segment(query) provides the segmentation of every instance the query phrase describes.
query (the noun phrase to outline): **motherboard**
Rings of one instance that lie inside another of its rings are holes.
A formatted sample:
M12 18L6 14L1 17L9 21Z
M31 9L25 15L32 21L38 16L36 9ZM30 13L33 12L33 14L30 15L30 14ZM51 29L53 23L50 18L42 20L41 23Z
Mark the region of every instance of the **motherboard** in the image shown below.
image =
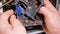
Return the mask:
M13 1L3 7L4 11L11 9L13 9L15 12L15 14L20 21L22 21L23 25L27 27L28 26L41 25L43 25L43 15L37 13L38 10L43 6L44 6L44 0L11 0ZM50 0L53 5L57 8L57 0ZM3 0L3 4L9 1L10 0Z
M2 1L3 5L3 10L6 11L11 9L15 11L15 16L16 14L17 19L19 19L26 28L27 30L31 30L34 29L32 30L37 29L41 29L42 31L42 27L41 27L44 23L44 16L43 15L38 13L38 11L43 5L44 7L44 0L4 0ZM57 10L58 8L58 0L50 0L50 1L54 6Z

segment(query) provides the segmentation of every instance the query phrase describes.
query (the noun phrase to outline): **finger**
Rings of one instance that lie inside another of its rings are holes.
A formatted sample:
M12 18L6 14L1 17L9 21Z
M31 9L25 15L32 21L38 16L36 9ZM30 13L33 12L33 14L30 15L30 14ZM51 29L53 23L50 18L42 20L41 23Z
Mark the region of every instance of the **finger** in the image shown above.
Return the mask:
M10 22L15 30L24 29L24 27L21 23L21 22L17 20L15 15L12 15L10 19Z
M14 30L15 31L19 33L22 33L23 31L23 34L27 33L26 32L25 28L24 27L21 23L21 22L17 20L15 15L12 15L10 19L10 23L11 23Z
M14 13L13 10L9 10L5 12L0 15L0 25L5 27L6 26L10 26L9 21L8 23L8 18Z
M53 12L57 12L56 8L53 6L49 0L44 0L44 6L49 9L49 10Z
M50 16L52 12L51 12L45 7L41 7L39 11L37 12L44 15L45 16Z
M50 17L54 15L58 15L60 13L56 12L51 12L48 8L44 7L41 7L39 11L37 12L41 14L42 14L46 17Z
M15 13L14 12L13 10L9 10L5 12L0 15L0 18L4 18L2 19L6 21L7 20L8 20L11 15Z

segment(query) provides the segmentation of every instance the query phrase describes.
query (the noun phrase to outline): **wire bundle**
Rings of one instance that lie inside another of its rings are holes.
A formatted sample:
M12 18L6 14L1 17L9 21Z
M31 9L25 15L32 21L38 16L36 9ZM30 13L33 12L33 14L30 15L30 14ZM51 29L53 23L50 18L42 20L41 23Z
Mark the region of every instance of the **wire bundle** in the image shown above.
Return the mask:
M10 0L1 6L0 5L0 9L4 6L12 2L14 0Z

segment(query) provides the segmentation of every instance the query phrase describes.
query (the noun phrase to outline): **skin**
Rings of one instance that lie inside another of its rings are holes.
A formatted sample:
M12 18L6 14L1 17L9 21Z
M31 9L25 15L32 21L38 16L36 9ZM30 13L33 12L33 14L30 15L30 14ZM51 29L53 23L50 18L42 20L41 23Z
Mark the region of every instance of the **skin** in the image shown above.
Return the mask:
M45 22L45 25L43 25L43 28L46 33L47 34L60 34L60 15L56 9L49 1L50 0L44 0L44 6L40 8L41 9L37 12L40 14L43 14L45 19L44 18ZM0 34L26 34L26 30L19 20L15 18L17 17L14 15L14 11L13 10L9 10L1 14L0 15Z
M24 27L18 19L17 20L15 15L14 14L13 16L14 12L13 10L9 10L5 12L0 15L0 34L26 34L26 31Z
M44 15L45 19L44 18L45 22L45 25L43 25L43 28L46 33L47 34L60 34L60 15L56 9L51 3L51 2L48 1L50 0L44 0L44 6L40 8L39 13Z

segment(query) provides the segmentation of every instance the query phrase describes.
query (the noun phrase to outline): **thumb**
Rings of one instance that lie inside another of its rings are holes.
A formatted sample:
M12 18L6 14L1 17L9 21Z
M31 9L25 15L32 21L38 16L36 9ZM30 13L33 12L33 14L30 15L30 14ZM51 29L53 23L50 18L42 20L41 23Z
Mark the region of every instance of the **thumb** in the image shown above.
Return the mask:
M45 16L51 16L52 12L45 7L41 7L39 11L38 12L39 14L43 14Z
M25 32L26 34L26 31L24 27L18 19L17 20L15 15L12 15L10 19L10 24L11 22L12 27L16 33L17 32L19 34L20 33L24 34ZM24 33L22 33L22 32L23 32Z
M23 28L23 26L19 20L15 18L17 17L14 15L12 15L10 19L10 22L14 29L21 28L19 27Z
M56 18L60 16L59 13L55 13L50 11L50 10L45 7L41 7L38 13L41 14L43 14L45 18L45 22L46 20L49 21L47 20L52 21L55 19L58 19Z
M48 8L45 7L41 7L40 10L38 12L39 14L43 14L45 18L48 18L49 19L51 18L51 19L54 18L55 19L57 16L60 16L58 12L51 12ZM55 18L54 18L55 17Z

